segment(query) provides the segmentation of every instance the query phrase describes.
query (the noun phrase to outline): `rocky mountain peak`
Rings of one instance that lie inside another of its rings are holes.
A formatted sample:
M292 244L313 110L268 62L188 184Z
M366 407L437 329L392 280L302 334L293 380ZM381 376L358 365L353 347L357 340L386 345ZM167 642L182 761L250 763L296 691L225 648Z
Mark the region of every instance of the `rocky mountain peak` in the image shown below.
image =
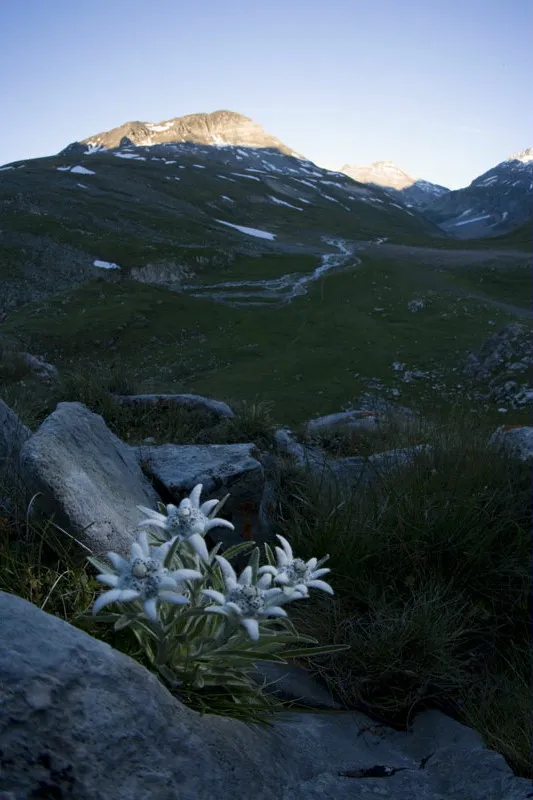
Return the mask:
M415 183L415 179L410 176L397 166L394 162L387 160L373 162L370 166L345 164L340 170L359 182L376 184L385 188L402 189L411 186Z
M508 161L517 160L525 163L533 161L533 147L531 146L524 150L511 156L507 159Z
M108 149L118 148L125 137L135 146L146 146L169 143L190 142L196 144L219 146L227 145L258 148L274 148L287 155L303 158L275 137L265 132L261 126L245 115L228 110L218 110L211 113L198 113L170 119L155 123L151 122L129 121L118 127L84 139L83 143L92 147L102 146Z

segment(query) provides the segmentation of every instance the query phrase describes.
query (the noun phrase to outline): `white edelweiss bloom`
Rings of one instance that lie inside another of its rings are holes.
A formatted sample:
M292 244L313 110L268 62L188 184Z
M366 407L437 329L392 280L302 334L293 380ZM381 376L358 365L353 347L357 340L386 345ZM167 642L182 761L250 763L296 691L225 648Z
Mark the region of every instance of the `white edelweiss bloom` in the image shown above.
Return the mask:
M308 597L308 587L319 589L333 595L334 591L331 586L320 578L330 572L329 568L316 569L318 561L315 557L306 562L301 559L294 557L290 543L282 536L278 534L277 537L284 548L275 547L278 564L277 568L271 565L266 565L259 568L259 573L271 575L274 583L281 585L284 592L301 597Z
M146 615L153 621L157 621L157 601L165 601L177 604L186 604L190 599L180 593L180 582L189 580L202 579L202 574L196 570L182 569L171 571L164 567L164 561L172 543L167 542L158 547L150 547L146 532L142 531L137 542L132 543L130 561L113 552L107 553L107 558L113 565L118 574L104 573L97 576L99 582L112 588L97 598L92 609L94 615L103 607L115 602L124 602L138 599L142 601Z
M184 498L178 506L171 504L166 505L167 516L144 506L136 506L149 517L138 523L139 527L151 525L162 529L169 533L171 537L177 538L181 541L188 541L204 562L209 562L209 556L205 542L203 538L210 529L217 527L224 527L234 530L234 526L228 521L221 518L209 518L208 515L219 502L216 498L205 502L200 505L200 497L203 485L197 483L188 498Z
M206 607L205 611L231 616L240 617L240 623L246 630L249 636L253 641L257 641L259 637L259 619L269 617L287 617L285 610L279 606L279 602L288 602L280 588L269 588L273 577L269 574L262 575L256 584L252 584L252 569L250 565L245 568L238 579L232 566L224 557L217 555L216 558L223 573L226 589L225 593L210 589L201 590L204 595L215 601L217 605Z

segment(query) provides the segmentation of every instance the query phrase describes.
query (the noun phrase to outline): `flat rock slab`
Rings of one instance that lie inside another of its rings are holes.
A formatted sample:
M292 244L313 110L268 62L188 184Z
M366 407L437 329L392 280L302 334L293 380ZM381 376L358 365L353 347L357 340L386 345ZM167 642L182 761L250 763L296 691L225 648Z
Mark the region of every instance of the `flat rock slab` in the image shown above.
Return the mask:
M511 456L521 461L525 462L533 459L533 427L529 426L499 426L489 439L489 445L502 450Z
M39 513L46 517L53 515L56 523L99 557L110 551L129 556L131 544L138 536L137 524L144 516L135 506L139 504L155 508L159 497L143 473L131 448L125 444L108 429L102 417L92 412L80 403L59 403L55 411L44 420L37 432L26 441L21 450L21 470L25 482L31 491L42 493L35 502Z
M16 596L0 592L0 792L13 793L15 800L61 796L62 800L175 800L234 800L239 797L260 800L344 800L379 796L388 800L526 800L531 791L531 781L515 777L501 755L486 749L477 733L434 710L417 714L409 731L399 732L375 724L360 712L284 713L275 718L273 727L266 728L223 717L199 714L182 705L153 675L129 657Z
M141 394L139 395L113 395L113 399L120 405L125 405L157 407L162 409L176 407L181 407L199 410L207 411L220 418L234 418L234 412L229 405L224 402L193 394Z
M258 517L265 481L263 467L258 459L260 455L255 445L251 443L240 444L198 445L180 445L168 444L147 447L141 446L134 448L146 473L152 477L162 497L165 491L171 498L170 502L179 503L199 483L203 484L201 501L217 498L222 499L228 492L230 496L221 511L221 516L230 520L235 527L234 532L226 528L215 528L210 531L210 538L229 546L247 539L255 539L258 532Z

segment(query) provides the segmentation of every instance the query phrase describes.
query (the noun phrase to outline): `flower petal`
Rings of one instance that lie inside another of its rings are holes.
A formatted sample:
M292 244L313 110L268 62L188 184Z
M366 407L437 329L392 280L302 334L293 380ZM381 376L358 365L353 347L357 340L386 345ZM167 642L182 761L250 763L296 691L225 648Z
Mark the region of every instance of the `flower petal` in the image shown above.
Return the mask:
M280 541L282 543L283 549L289 560L294 560L292 548L290 544L286 538L281 535L277 534L277 537Z
M206 544L203 538L200 534L196 533L184 540L189 543L197 554L198 554L204 563L209 563L209 555Z
M199 502L201 494L203 488L203 484L199 483L193 489L190 494L189 498L191 503L193 507L197 508L201 507Z
M268 573L272 575L272 576L276 576L278 574L278 570L275 566L271 565L266 565L259 567L258 572L260 575Z
M104 593L97 598L93 606L92 611L93 615L97 613L99 610L105 606L118 601L121 593L121 590L117 588L111 590Z
M120 592L119 602L128 602L137 599L141 594L139 591L131 589L121 589Z
M289 559L285 551L278 547L274 547L277 555L278 565L279 568L286 566L290 563L291 559Z
M120 578L116 575L105 573L96 576L96 580L105 585L115 588L118 584L120 582Z
M242 610L237 604L232 601L230 601L225 604L225 606L228 610L232 611L240 616L242 616Z
M203 577L202 573L196 570L185 568L172 571L170 574L174 580L178 582L188 580L202 579Z
M145 514L154 519L163 521L167 518L159 512L148 508L144 506L139 505L135 507Z
M143 604L145 613L147 617L153 621L157 621L157 598L152 597L145 600Z
M325 582L321 580L312 580L307 582L307 586L310 587L320 589L332 595L335 594L331 586Z
M316 557L312 558L306 562L306 566L310 572L311 571L314 570L317 565L318 561Z
M225 595L218 591L211 589L201 589L201 593L214 600L221 605L225 605L226 601Z
M204 502L200 507L200 511L206 516L215 508L219 501L216 499L212 499L214 500L209 500Z
M238 579L238 584L241 586L250 586L252 579L252 568L249 564L242 572Z
M229 561L222 556L216 554L215 558L223 574L224 578L231 580L235 584L237 584L237 577L235 572L232 566Z
M274 617L288 617L287 612L282 608L278 606L274 606L263 611L263 616Z
M205 525L204 531L206 532L216 527L224 527L229 529L234 530L234 525L230 522L221 518L215 518L209 519Z
M141 527L151 525L162 529L166 529L167 525L166 519L169 519L165 517L164 519L158 519L152 518L143 520L138 523L136 527Z
M331 570L330 568L323 568L321 569L315 570L310 573L310 577L313 579L319 578L324 575L332 571Z
M256 586L261 589L268 589L271 584L272 580L272 575L269 573L265 573L257 580Z
M114 552L110 552L106 555L108 559L118 571L123 571L128 570L130 566L130 562Z
M258 621L254 619L249 618L245 618L241 620L241 625L245 628L251 640L256 641L259 639L259 628Z

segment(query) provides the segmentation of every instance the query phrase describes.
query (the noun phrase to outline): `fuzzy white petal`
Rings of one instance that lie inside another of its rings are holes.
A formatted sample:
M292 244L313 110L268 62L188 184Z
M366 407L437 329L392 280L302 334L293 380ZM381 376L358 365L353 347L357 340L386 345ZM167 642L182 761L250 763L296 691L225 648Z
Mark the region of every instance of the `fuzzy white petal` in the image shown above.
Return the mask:
M150 598L145 600L143 604L145 613L147 617L153 621L157 621L157 598Z
M252 566L247 566L242 572L238 580L238 584L242 586L250 586L252 579Z
M118 576L106 573L105 574L101 574L96 577L96 580L105 585L115 588L121 579Z
M228 610L232 611L240 616L242 615L242 611L240 607L235 603L232 601L228 601L225 606Z
M332 571L331 570L330 568L324 568L316 570L315 570L311 572L310 577L313 579L319 578L326 574L327 574Z
M254 619L246 618L241 620L241 624L246 630L251 640L256 641L259 639L259 628L258 621Z
M273 606L273 607L266 609L263 613L264 616L273 617L288 617L287 612L282 608L278 606Z
M292 548L290 544L286 538L278 534L277 533L277 537L280 541L282 543L283 549L287 556L289 560L293 560L293 553Z
M203 486L201 483L196 485L193 489L190 494L190 502L195 508L199 508L199 502Z
M105 606L118 601L121 593L121 590L117 588L111 590L104 593L98 597L93 606L92 611L93 615L97 613L99 610Z
M216 527L224 527L229 529L234 530L234 525L230 522L221 518L215 518L209 519L205 525L204 531L206 532Z
M206 516L215 508L219 501L216 499L212 499L214 500L209 500L204 502L200 507L201 512Z
M273 575L271 576L275 576L278 574L278 570L275 566L271 565L265 565L258 568L258 574L265 574L267 573Z
M118 598L119 602L128 602L136 599L140 597L140 593L136 590L130 589L121 589L120 592L120 597Z
M264 573L258 580L256 584L258 588L263 589L268 589L271 584L272 580L272 575L269 573Z
M235 584L237 584L237 577L235 572L232 566L229 561L222 556L216 555L215 557L225 578L231 580Z
M312 580L307 582L307 586L310 587L320 589L332 595L334 594L334 592L330 585L323 581L319 580Z
M149 517L159 520L163 521L167 518L159 512L140 505L136 508L141 511Z
M204 563L208 563L210 559L206 544L203 538L200 534L195 533L186 540L192 546L195 551L200 557Z
M175 581L193 580L203 578L202 573L196 570L185 568L181 569L175 570L170 573L170 574Z
M211 589L201 589L201 593L205 595L211 599L222 605L224 605L226 601L225 595L218 591Z
M278 561L278 567L280 568L289 564L291 559L289 559L285 551L278 547L274 547L276 552Z
M311 558L307 563L306 561L306 567L311 571L315 569L317 565L318 561L316 557Z
M138 523L136 527L150 526L154 526L163 529L167 527L166 516L162 519L158 519L152 518L143 520Z
M110 552L106 555L108 559L118 571L129 570L130 562L114 552Z
M131 560L139 559L144 560L146 557L144 550L140 543L134 542L131 547Z

